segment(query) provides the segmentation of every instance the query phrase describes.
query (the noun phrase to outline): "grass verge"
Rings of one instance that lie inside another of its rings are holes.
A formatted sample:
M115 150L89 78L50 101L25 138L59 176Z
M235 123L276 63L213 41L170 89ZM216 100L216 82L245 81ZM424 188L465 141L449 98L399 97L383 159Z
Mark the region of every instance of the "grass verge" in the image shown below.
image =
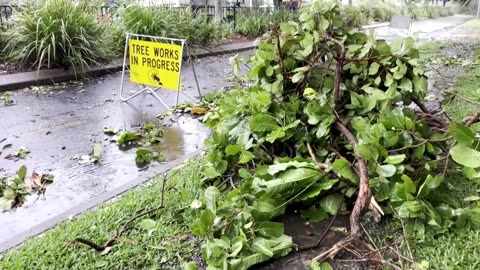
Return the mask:
M454 89L454 93L459 96L457 96L452 100L445 103L443 107L447 113L452 119L456 121L460 121L466 117L472 115L480 106L480 87L478 83L480 79L480 65L475 65L462 76L459 79ZM480 60L480 50L477 50L474 57L478 59L472 59L473 62Z
M473 19L475 20L471 20L460 26L460 28L465 29L480 29L480 20L479 20Z
M198 169L202 162L201 157L185 163L178 173L172 176L166 183L166 187L175 187L165 192L165 208L154 213L152 218L156 222L147 226L142 225L142 217L135 222L132 229L122 236L108 253L104 255L86 246L70 242L78 236L102 244L116 233L117 229L143 209L153 209L159 206L163 177L159 175L145 184L122 195L113 202L101 205L96 208L70 220L63 222L51 230L38 237L30 239L16 249L5 253L0 263L0 269L6 270L31 269L179 269L183 257L189 260L199 260L199 241L190 235L188 226L193 220L193 214L189 207L192 200L197 197L201 189L200 175Z

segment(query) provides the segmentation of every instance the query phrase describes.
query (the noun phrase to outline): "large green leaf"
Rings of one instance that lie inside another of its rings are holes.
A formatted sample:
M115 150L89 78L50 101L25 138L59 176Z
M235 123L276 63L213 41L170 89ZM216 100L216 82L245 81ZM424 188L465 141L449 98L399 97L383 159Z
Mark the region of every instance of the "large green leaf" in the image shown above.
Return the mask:
M474 132L469 128L462 124L453 122L449 125L448 130L449 131L453 133L453 135L454 139L458 142L466 145L470 145L476 140Z
M339 211L340 211L341 207L345 207L342 196L340 194L334 193L336 194L331 194L325 197L320 201L320 205L324 211L328 212L329 214L334 215Z
M459 164L467 167L474 168L479 168L480 166L480 152L473 149L465 145L461 144L457 144L452 148L450 150L450 156L451 154L453 160Z
M273 252L270 247L269 242L268 242L263 238L257 238L253 243L251 247L254 250L266 256L271 257L275 254Z
M217 205L218 197L220 193L217 187L211 186L207 188L204 193L204 198L206 206L206 208L210 210L215 214L217 209Z
M394 186L395 193L400 199L409 201L414 199L413 195L416 191L416 189L415 185L411 179L411 178L406 175L404 175L400 178L403 180L403 183L395 183L395 188Z
M292 161L288 162L282 163L277 163L269 166L267 167L262 167L260 168L267 169L268 174L273 175L286 170L290 168L307 168L316 169L317 167L316 165L310 162Z
M22 181L24 181L25 177L26 177L27 169L25 165L22 165L19 170L17 174L18 179Z
M379 175L387 178L392 176L394 175L396 171L396 167L394 165L390 164L385 164L387 165L379 165L376 167L376 171Z
M396 155L392 155L388 156L385 160L385 163L394 164L399 164L401 163L405 160L406 156L405 154L398 154Z
M276 120L273 116L267 114L261 113L254 116L250 119L249 125L252 131L256 133L262 133L268 131L270 132L274 130L279 127L279 126Z
M284 223L266 221L259 224L257 228L260 234L261 234L267 237L281 237L284 233Z
M297 190L305 187L312 182L317 180L320 175L318 170L303 168L292 168L280 173L272 180L263 182L264 190L269 194L281 194L288 190L288 191L293 192Z
M359 184L359 177L355 174L351 168L351 164L344 158L340 158L342 159L336 159L332 166L334 171L338 173L341 176L349 180L353 183L355 184Z
M442 183L444 179L443 177L439 175L435 176L428 175L425 180L423 184L420 187L418 191L418 195L421 196L425 197L429 195L430 191L436 189Z

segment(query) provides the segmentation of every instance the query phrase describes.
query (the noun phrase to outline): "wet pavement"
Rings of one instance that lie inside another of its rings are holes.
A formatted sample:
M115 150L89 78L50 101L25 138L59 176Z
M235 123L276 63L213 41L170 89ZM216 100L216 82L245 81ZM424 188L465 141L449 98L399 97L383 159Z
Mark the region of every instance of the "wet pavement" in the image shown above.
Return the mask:
M31 195L22 207L12 211L0 213L0 252L10 246L18 239L38 232L35 228L43 224L61 221L62 213L73 212L86 202L111 191L135 179L147 179L153 170L169 167L174 160L202 148L204 140L209 136L209 131L197 120L187 116L169 116L163 121L164 136L161 143L166 162L153 164L148 169L139 169L135 163L135 149L123 151L103 133L103 127L108 126L125 130L133 130L149 121L156 123L158 120L155 116L165 111L165 107L150 95L143 94L126 103L119 100L121 72L109 75L76 82L70 82L48 87L34 87L9 93L15 104L7 107L0 105L0 143L0 157L0 175L16 173L20 166L26 165L29 175L34 171L38 173L48 172L55 176L54 182L48 186L43 196ZM214 91L231 84L225 80L232 76L232 69L228 59L232 54L196 60L195 65L202 93ZM182 86L184 91L191 96L198 96L194 81L190 64L184 64L182 68ZM101 143L102 151L99 164L79 164L72 156L91 154L95 143ZM22 146L27 147L31 152L25 160L15 161L4 159L5 155L13 153ZM175 104L176 91L161 90L157 92L167 104ZM127 76L125 88L127 94L136 90L140 87L130 83ZM247 60L252 51L238 53ZM12 144L11 148L2 151L3 145ZM183 95L180 95L180 102L190 100Z
M434 19L430 19L414 22L412 22L410 35L407 31L395 29L390 29L390 27L380 27L374 29L375 36L380 39L390 40L397 37L404 38L408 36L412 36L418 40L422 41L436 39L444 37L448 35L448 31L474 18L474 16L468 15L453 15L455 16L442 17Z

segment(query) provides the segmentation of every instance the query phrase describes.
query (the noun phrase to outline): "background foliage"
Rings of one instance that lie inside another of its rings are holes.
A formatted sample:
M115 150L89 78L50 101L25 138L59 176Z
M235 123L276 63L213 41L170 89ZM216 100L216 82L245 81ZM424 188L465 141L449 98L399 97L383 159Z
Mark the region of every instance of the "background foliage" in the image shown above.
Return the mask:
M4 35L8 37L7 43L4 50L8 58L22 64L31 64L39 69L44 66L48 68L56 67L78 69L82 70L87 69L89 65L112 57L105 34L106 25L97 22L95 15L90 12L90 6L83 2L77 5L72 0L37 0L26 3L19 14L14 19L13 26L8 29Z

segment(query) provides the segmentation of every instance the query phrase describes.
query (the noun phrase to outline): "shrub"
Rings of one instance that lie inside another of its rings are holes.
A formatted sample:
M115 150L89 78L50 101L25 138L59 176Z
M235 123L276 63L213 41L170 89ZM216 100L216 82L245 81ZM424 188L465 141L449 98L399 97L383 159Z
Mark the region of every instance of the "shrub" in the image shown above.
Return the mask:
M440 16L445 17L445 16L449 16L449 12L448 8L440 8L439 10Z
M237 20L236 32L243 36L247 37L252 38L260 36L267 31L268 15L258 11L251 12L244 14L238 15Z
M243 36L247 37L252 38L260 36L268 30L269 24L278 25L283 22L290 20L295 20L295 16L287 10L283 9L278 9L272 12L260 11L256 11L248 12L237 15L237 21L236 32Z
M364 16L369 20L374 21L384 22L385 21L390 21L391 17L395 14L394 6L392 3L382 4L384 3L379 3L375 1L366 1L368 2L364 2L360 5L359 9Z
M413 20L418 20L421 16L421 9L417 8L419 7L413 4L411 4L402 8L401 14L404 15L410 16Z
M87 70L90 64L106 60L111 57L107 41L104 34L105 30L105 25L97 23L95 15L91 13L90 5L83 3L77 4L70 0L36 0L27 3L13 20L14 27L11 28L4 34L9 37L5 49L7 57L23 65L31 63L39 69L43 66L50 67L72 68L77 74L77 69Z
M367 19L364 13L361 12L361 10L355 7L351 6L344 6L342 11L342 15L346 24L352 27L359 27L366 23Z
M186 39L189 44L208 44L223 37L217 34L222 32L219 24L209 21L208 17L205 13L200 11L192 12L188 10L161 7L157 8L146 8L136 4L128 6L125 10L122 17L122 22L126 30L132 33L147 35Z

